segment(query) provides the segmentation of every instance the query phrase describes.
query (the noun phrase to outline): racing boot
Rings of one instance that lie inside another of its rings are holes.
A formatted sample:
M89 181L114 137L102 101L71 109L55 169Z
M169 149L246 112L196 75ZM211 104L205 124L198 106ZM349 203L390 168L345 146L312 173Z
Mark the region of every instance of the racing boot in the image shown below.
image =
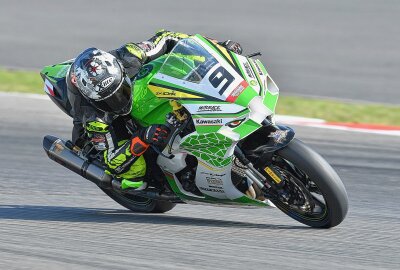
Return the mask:
M130 189L139 190L145 190L143 189L147 188L147 182L145 182L144 183L143 178L137 178L133 179L121 179L121 182L119 179L115 179L112 181L112 185L114 188L115 189L122 190L122 191Z
M147 183L142 180L138 179L139 180L133 179L131 180L123 179L121 183L121 188L122 190L129 189L142 190L146 188L147 187Z

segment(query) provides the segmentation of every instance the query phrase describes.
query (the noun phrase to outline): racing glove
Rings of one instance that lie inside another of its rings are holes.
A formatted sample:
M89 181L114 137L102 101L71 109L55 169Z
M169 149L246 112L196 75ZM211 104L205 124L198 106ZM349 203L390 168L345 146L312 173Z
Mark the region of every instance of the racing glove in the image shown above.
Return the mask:
M165 144L168 137L170 133L170 129L164 125L155 124L148 127L140 130L136 133L132 139L130 149L132 154L136 156L140 156L146 151L150 144L157 145L161 145Z
M227 49L234 52L235 53L241 55L243 51L241 45L237 42L229 40L226 41L218 43Z
M170 132L170 130L167 126L163 125L159 125L155 124L157 125L152 125L148 127L141 132L141 138L145 143L157 145L161 145L165 143L168 136Z

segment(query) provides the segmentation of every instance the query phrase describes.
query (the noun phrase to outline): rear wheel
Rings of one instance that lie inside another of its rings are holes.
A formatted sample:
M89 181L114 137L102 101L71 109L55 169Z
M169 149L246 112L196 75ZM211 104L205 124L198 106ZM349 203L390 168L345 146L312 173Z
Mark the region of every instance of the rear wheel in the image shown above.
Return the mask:
M299 140L293 139L286 147L277 151L273 159L273 169L278 172L283 179L285 183L282 189L270 199L279 209L294 219L300 222L313 227L327 228L335 226L341 223L347 214L348 208L348 198L343 183L337 174L329 164L318 154Z
M146 198L129 194L123 194L119 193L114 190L102 189L104 193L105 193L111 198L119 204L130 210L134 212L153 213L163 213L168 211L175 207L176 204L168 201L163 201Z

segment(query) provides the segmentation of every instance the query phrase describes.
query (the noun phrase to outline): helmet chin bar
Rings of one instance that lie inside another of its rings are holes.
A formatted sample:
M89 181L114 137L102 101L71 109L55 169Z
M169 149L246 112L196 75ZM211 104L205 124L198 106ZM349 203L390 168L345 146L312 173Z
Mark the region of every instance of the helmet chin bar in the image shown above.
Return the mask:
M132 97L129 102L121 111L122 112L117 115L127 115L131 112L132 108Z
M91 104L98 110L105 113L111 113L117 115L123 116L127 115L131 112L132 108L132 98L131 98L128 104L124 106L121 110L117 112L113 111L107 111L102 109L97 106L96 106L95 102L90 101L90 105Z

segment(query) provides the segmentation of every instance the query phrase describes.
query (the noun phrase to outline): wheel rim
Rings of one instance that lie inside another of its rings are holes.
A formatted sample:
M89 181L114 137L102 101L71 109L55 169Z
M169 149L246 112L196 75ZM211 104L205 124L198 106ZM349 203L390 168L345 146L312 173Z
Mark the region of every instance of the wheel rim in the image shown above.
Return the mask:
M290 162L280 157L274 157L273 168L279 172L285 182L285 186L283 188L284 192L278 194L274 202L278 204L291 216L312 221L320 221L326 218L328 213L328 207L325 199L322 193L318 187L305 172L297 168Z

